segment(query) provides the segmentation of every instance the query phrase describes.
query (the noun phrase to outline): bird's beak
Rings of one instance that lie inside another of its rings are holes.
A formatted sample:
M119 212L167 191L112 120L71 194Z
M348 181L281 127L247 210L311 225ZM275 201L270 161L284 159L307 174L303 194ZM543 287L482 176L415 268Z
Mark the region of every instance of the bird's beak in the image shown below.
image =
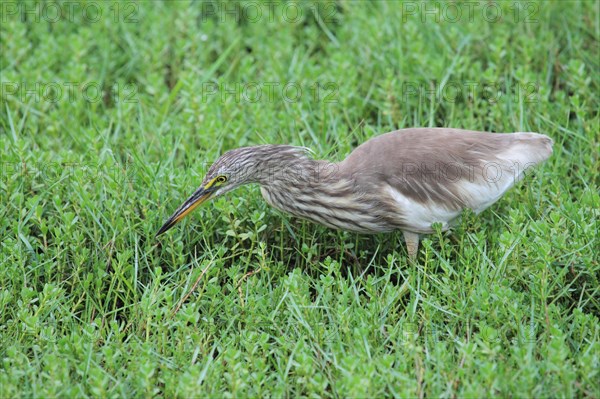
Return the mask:
M198 206L207 200L211 197L215 190L211 189L206 189L203 187L201 187L188 198L174 213L163 225L156 234L157 237L162 234L171 228L175 225L188 214L194 210Z

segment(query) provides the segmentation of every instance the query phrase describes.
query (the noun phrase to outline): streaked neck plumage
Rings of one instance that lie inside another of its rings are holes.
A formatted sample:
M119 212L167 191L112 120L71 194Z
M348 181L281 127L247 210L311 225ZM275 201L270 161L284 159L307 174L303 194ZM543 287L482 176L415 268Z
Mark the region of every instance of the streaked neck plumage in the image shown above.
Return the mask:
M307 156L307 150L301 147L285 146L262 146L261 151L255 152L253 176L248 182L260 183L262 196L271 206L291 214L332 228L362 232L371 232L378 222L371 209L372 201L367 201L368 193L357 192L353 176L343 173L339 163L313 159Z

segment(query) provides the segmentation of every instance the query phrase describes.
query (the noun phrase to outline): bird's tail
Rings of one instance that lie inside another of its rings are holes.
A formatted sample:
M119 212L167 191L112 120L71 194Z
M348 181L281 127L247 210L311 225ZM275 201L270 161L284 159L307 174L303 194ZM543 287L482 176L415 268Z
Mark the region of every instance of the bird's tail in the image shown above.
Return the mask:
M554 141L549 137L542 134L531 132L520 132L514 134L515 139L509 151L513 159L515 159L524 164L538 164L548 159L552 155Z

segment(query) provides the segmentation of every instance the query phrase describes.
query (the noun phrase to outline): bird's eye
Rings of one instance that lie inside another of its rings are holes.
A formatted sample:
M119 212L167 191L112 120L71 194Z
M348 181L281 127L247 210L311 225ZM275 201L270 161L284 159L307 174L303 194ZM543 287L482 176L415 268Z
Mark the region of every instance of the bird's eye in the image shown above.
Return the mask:
M221 184L226 182L227 181L227 177L222 175L216 178L216 182Z

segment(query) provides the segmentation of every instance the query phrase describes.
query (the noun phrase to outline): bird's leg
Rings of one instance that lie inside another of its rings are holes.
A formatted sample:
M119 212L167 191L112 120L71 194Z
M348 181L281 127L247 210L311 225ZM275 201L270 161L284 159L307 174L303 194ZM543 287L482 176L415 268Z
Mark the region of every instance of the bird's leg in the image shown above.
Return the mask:
M404 231L404 237L408 253L411 260L415 260L417 255L418 248L419 242L419 235L415 233L412 232Z

